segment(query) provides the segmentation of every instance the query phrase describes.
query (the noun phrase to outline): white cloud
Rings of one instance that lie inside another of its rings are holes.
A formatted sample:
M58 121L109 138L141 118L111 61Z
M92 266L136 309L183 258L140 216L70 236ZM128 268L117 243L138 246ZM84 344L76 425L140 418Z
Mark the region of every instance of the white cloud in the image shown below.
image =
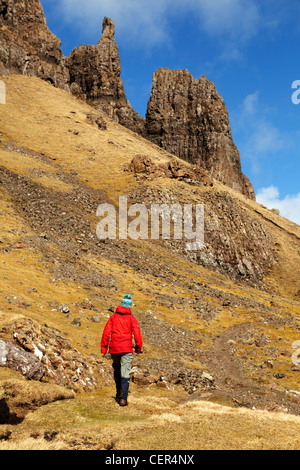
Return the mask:
M259 94L257 90L255 93L251 94L250 94L244 99L243 106L243 112L244 116L246 116L253 115L256 111L258 102L258 98Z
M144 0L90 0L87 2L80 0L58 0L60 10L65 21L82 30L87 31L89 30L100 35L102 27L102 21L105 16L111 17L115 23L119 36L123 36L124 39L147 42L151 45L167 40L165 15L167 7L171 5L171 0L151 0L151 2Z
M258 173L261 169L261 162L272 155L285 151L291 146L291 136L283 132L273 124L272 119L274 111L261 102L258 90L245 98L242 104L237 110L232 113L233 128L238 140L238 146L242 157L247 159L251 163L253 172Z
M202 26L209 34L216 35L222 35L237 36L241 39L253 36L261 25L261 15L257 1L251 0L188 0L187 3L191 6L195 13L200 13L202 20Z
M101 22L104 16L108 16L113 19L117 27L119 36L130 41L134 41L135 45L151 46L171 40L172 34L172 19L177 18L183 18L189 16L198 20L200 28L204 30L209 34L214 36L238 39L237 43L254 35L263 23L257 0L150 0L90 0L86 2L79 0L57 0L60 12L64 19L78 28L91 30L96 33L101 27ZM42 0L46 3L52 0Z
M270 122L261 120L263 122L258 123L253 130L253 132L251 137L252 143L249 150L254 152L254 155L270 154L271 153L280 151L284 149L287 145L287 141L281 131L277 128Z
M279 209L281 215L290 220L300 225L300 193L293 195L287 195L282 198L278 188L274 186L259 189L256 196L257 202L264 205L270 209L274 208Z

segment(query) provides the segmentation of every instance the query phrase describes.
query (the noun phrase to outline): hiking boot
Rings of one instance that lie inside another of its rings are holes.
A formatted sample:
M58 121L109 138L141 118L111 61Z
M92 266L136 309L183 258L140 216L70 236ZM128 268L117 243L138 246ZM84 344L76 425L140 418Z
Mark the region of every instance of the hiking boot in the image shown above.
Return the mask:
M122 398L119 400L119 405L122 406L128 406L128 403L126 399Z
M115 399L116 402L119 403L121 398L122 398L122 394L116 394Z

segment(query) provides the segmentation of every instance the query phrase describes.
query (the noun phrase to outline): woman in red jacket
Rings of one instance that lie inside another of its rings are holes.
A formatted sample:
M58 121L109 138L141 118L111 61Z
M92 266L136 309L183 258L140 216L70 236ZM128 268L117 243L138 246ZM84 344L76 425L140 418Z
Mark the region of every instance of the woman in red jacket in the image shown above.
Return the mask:
M122 301L121 306L117 307L116 311L109 319L104 329L101 344L101 352L104 356L107 353L108 347L113 361L114 374L114 378L116 385L116 397L119 402L120 406L128 406L127 400L128 396L130 375L131 366L133 358L133 352L132 335L135 340L135 353L141 354L143 344L139 324L135 317L131 313L132 302L131 295L127 294Z

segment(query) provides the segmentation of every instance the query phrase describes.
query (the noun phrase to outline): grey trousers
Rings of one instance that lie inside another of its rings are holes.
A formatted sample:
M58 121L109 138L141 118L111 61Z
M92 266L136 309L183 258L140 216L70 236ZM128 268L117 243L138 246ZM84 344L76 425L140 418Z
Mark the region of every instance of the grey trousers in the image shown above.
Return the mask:
M113 365L114 371L117 371L120 375L121 378L130 378L130 373L133 357L133 353L112 353L111 356L113 361Z

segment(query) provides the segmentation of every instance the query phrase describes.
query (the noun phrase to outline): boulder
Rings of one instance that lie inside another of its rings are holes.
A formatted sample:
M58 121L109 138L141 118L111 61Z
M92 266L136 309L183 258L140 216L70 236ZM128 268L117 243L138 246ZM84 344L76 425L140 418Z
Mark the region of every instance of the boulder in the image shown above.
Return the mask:
M39 359L32 353L25 351L25 350L9 341L4 341L0 340L0 365L4 366L16 371L20 372L26 379L31 380L35 380L40 381L46 372L46 369Z
M136 155L128 165L127 170L133 173L140 178L143 177L152 179L160 177L184 181L189 184L196 185L213 186L213 179L209 176L207 171L203 170L200 166L190 165L178 159L174 159L167 163L156 164L148 155Z

